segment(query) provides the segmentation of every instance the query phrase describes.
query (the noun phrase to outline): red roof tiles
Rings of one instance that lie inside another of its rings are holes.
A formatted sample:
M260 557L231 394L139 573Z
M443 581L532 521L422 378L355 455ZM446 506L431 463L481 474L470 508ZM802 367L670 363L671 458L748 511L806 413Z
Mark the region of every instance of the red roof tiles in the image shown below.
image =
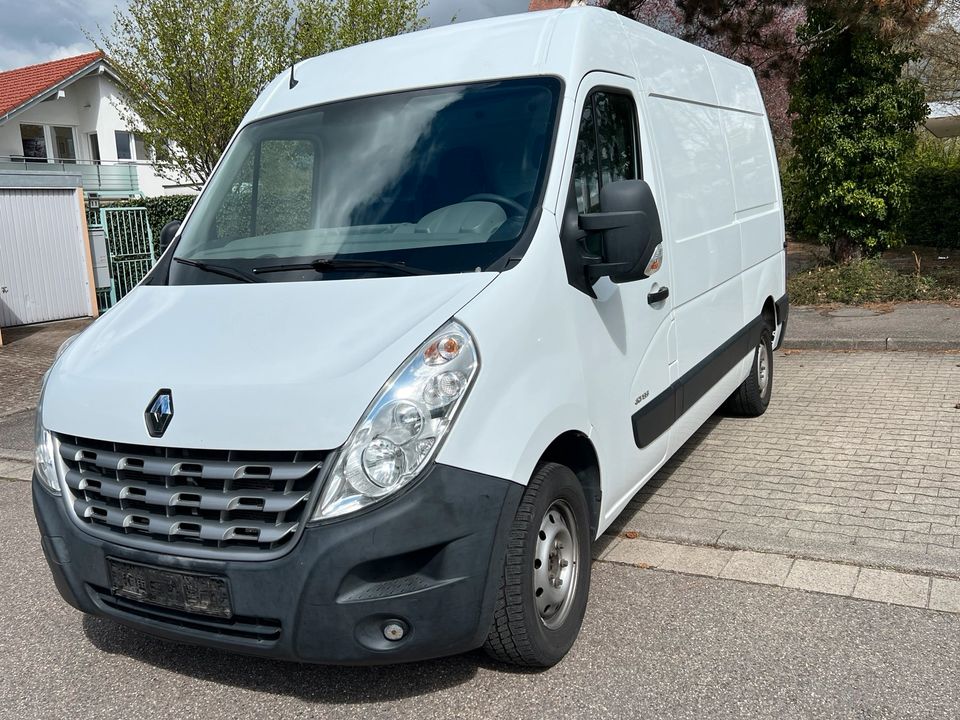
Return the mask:
M535 11L555 9L566 8L571 5L571 0L531 0L529 7L529 11Z
M63 59L0 72L0 117L15 109L74 74L102 58L103 54L97 51Z

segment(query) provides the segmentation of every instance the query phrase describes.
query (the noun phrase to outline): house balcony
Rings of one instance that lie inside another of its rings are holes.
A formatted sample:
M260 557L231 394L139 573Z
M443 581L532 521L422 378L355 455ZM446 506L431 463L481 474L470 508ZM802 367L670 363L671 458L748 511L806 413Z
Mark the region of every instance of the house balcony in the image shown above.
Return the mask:
M51 162L28 160L19 156L0 156L0 171L4 170L17 172L62 173L81 176L84 194L95 194L103 198L124 198L142 195L138 175L138 163L130 162L97 162L80 160Z

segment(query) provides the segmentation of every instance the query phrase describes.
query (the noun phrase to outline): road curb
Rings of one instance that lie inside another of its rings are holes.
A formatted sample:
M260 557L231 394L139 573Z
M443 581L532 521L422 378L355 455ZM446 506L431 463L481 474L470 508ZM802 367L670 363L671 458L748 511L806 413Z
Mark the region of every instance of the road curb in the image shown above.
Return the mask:
M927 575L872 568L854 564L802 559L790 554L714 548L665 542L638 537L634 532L625 537L617 538L595 557L598 561L662 571L750 583L912 607L943 612L960 613L960 580Z
M644 521L642 527L631 527L628 522L619 528L616 523L607 533L621 535L625 531L635 530L640 537L655 541L738 551L742 550L783 555L799 559L847 564L876 569L947 578L960 578L960 552L944 547L921 552L892 548L880 548L863 545L808 540L769 533L759 530L734 528L721 530L690 523L650 519Z
M792 339L788 336L781 349L788 350L862 351L875 352L896 351L941 352L960 351L960 343L948 341L929 339L898 339L894 338L878 339L844 339L830 338L808 339Z
M34 459L34 454L30 452L17 450L0 448L0 460L6 460L22 462L32 462Z

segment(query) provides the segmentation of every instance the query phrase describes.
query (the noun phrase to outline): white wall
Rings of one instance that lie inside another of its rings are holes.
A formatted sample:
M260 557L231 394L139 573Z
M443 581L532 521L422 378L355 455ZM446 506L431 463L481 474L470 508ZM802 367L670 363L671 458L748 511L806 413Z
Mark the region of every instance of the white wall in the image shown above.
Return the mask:
M99 80L99 91L100 99L97 129L100 140L101 156L103 160L117 161L117 153L115 131L129 129L122 118L118 107L123 105L123 94L119 87L106 75L100 75ZM158 174L150 164L140 160L137 169L138 181L142 194L149 196L184 193L178 189L168 190L163 186L179 183L180 179L164 177Z

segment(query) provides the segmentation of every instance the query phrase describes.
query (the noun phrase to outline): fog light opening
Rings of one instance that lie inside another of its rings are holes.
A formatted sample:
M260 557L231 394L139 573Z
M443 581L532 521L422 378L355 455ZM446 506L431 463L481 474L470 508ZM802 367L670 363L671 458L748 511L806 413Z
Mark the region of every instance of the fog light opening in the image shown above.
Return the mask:
M389 620L382 627L382 632L385 639L391 642L397 642L403 639L406 635L408 631L406 624L402 621L398 620Z

